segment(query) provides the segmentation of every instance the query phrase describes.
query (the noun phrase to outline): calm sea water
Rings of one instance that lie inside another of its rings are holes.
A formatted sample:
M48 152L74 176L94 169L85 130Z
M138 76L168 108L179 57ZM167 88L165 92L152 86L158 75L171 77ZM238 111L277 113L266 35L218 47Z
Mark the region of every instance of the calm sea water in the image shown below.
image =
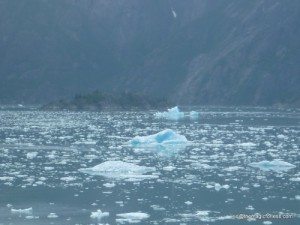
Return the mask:
M144 224L176 224L181 225L228 224L300 224L300 110L294 109L279 110L263 108L192 108L201 113L198 119L187 118L177 121L172 121L153 118L154 111L134 112L43 112L35 110L8 110L3 107L0 111L0 224L22 225L49 224L65 225L70 224L127 224L131 223ZM136 135L142 136L156 133L167 128L187 137L189 144L185 147L165 149L147 149L130 147L124 144ZM107 161L117 160L143 166L152 167L156 170L146 174L151 176L131 178L90 175L80 172L79 169L91 167ZM251 167L249 163L279 159L297 166L286 171L266 171ZM102 218L91 218L92 213L98 210L110 213ZM241 214L254 218L240 219L234 217ZM125 213L136 213L121 216ZM192 109L183 109L187 112Z

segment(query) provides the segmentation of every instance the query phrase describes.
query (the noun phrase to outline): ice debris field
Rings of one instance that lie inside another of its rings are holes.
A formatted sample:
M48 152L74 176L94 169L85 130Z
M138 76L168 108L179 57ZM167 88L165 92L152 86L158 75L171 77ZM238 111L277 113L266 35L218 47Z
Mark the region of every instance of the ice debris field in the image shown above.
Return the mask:
M179 225L224 224L300 224L300 111L296 109L277 110L264 108L202 108L183 110L184 118L172 120L166 117L159 117L153 112L41 112L36 110L20 111L0 110L0 224L20 225L57 224L61 225L78 224L146 224L175 224ZM253 215L263 215L268 214L289 216L289 219L256 218L238 219L238 214ZM192 111L201 112L201 116L191 120Z

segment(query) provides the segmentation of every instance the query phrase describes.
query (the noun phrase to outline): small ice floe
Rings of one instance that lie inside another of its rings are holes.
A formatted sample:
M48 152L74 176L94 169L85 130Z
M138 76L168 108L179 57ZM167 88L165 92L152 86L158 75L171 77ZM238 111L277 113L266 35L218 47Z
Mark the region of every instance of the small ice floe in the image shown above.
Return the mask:
M111 188L116 186L115 183L105 183L102 185L108 188Z
M76 177L68 176L70 177L61 177L60 180L67 182L75 181L76 179Z
M187 205L192 205L194 203L190 201L185 201L187 202L183 202Z
M53 170L54 170L54 167L44 167L44 169L48 171Z
M162 168L164 171L172 171L177 168L173 166L166 166Z
M237 146L240 147L249 148L253 148L257 146L255 143L250 142L246 142L244 143L238 143Z
M95 212L91 212L90 218L100 220L104 217L108 217L109 216L109 212L103 212L99 209Z
M228 189L230 186L226 184L224 185L218 184L220 183L215 183L214 188L216 191L220 191L222 189Z
M201 169L205 169L205 170L207 169L208 170L216 168L214 167L216 166L212 166L205 163L195 162L196 163L192 163L191 166L192 168Z
M178 120L184 118L184 112L180 112L179 108L177 106L175 107L174 107L170 109L169 109L165 112L157 112L153 115L157 118L161 118L173 120Z
M39 219L39 216L27 215L29 216L25 216L25 219L31 220L34 219Z
M30 152L26 154L27 159L32 159L36 157L38 153L39 152Z
M46 217L52 219L58 218L58 215L55 213L48 213L50 214Z
M290 181L296 182L300 182L300 177L294 177L290 178Z
M243 169L241 168L243 167L235 166L230 166L232 167L225 168L224 171L232 172L235 171Z
M10 182L14 180L14 177L2 176L4 177L0 177L0 181L6 181Z
M286 171L296 167L296 166L290 163L277 159L276 159L272 161L266 161L266 160L259 162L250 163L249 166L261 169L262 170L268 171L269 170L275 171L277 172Z
M28 208L22 209L13 209L12 207L11 212L12 214L25 215L31 215L33 211L32 207Z
M116 221L122 223L126 222L131 223L138 223L145 219L146 219L150 217L149 214L141 212L132 212L130 213L125 213L117 214L117 217L121 217L120 219L116 219Z
M156 171L154 167L149 167L136 165L132 163L129 163L121 161L107 161L105 162L90 168L83 168L78 170L81 172L86 173L92 175L99 175L111 178L120 179L125 179L135 181L137 180L150 179L158 178L158 175L145 175L145 173L152 172Z
M162 211L167 210L165 208L158 205L151 205L150 207L154 209L152 210L158 211Z

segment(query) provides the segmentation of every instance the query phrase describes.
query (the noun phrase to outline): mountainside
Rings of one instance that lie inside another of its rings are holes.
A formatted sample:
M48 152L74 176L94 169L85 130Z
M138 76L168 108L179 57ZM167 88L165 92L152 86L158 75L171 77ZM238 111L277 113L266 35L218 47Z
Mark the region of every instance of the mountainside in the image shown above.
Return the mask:
M300 58L300 2L296 0L191 0L187 1L177 0L30 0L23 1L12 0L0 0L0 103L43 103L54 100L71 97L78 93L86 93L96 90L120 93L125 91L138 92L153 96L164 96L180 104L256 105L272 105L277 104L300 105L300 66L298 62Z

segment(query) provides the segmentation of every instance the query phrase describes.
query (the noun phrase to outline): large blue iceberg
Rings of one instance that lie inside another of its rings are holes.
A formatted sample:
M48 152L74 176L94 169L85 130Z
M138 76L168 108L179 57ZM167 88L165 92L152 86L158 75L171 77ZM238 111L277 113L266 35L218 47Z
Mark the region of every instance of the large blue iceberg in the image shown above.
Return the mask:
M167 129L152 135L146 136L137 136L128 142L129 145L133 147L142 149L148 151L146 150L154 151L165 154L170 155L181 150L185 148L188 142L185 136L176 133L172 130L171 129Z
M187 140L185 136L175 133L174 131L170 129L165 129L167 130L164 130L155 134L147 136L137 136L133 138L133 139L129 141L129 144L137 146L135 145L163 144L182 144L187 143Z
M169 109L165 112L157 112L153 115L157 118L163 118L173 120L178 120L184 118L184 112L180 112L179 108L177 106L175 107L174 107L170 109Z
M261 169L262 170L268 171L270 170L278 172L285 171L289 170L296 167L296 166L290 163L277 159L276 159L272 161L267 161L265 160L260 162L250 163L249 166Z

